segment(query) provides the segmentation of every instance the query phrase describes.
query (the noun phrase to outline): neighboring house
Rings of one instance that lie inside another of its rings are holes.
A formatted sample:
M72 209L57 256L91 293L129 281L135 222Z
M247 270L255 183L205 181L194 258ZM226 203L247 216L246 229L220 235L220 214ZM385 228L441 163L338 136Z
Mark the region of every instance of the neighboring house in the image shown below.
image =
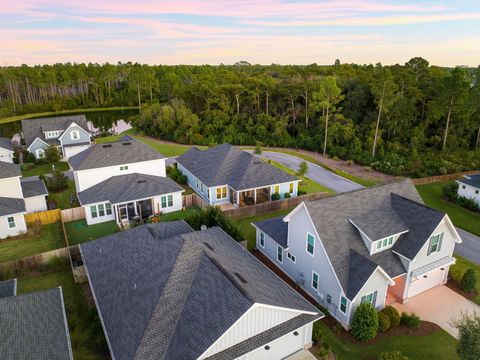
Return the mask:
M0 283L0 317L1 321L0 332L0 359L34 359L67 360L73 359L71 344L61 287L47 290L20 295L16 296L16 279Z
M227 144L223 144L203 151L194 147L176 159L178 164L178 169L187 177L189 186L211 205L218 205L226 203L231 203L237 207L267 202L271 201L272 195L277 193L282 199L287 192L291 197L297 196L299 180L279 169L246 152Z
M217 227L194 232L184 221L173 221L141 226L80 245L86 272L112 358L117 360L142 359L280 359L311 346L312 323L323 316L319 311L296 292L221 229Z
M48 211L47 202L48 191L44 182L36 177L29 177L27 178L23 178L20 180L23 196L25 202L26 212L29 213L44 211Z
M56 146L62 156L67 159L89 148L91 144L91 135L88 130L86 117L82 115L68 116L22 120L22 130L27 150L34 155L36 159L42 159L45 155L45 150L52 145Z
M6 162L13 163L14 153L13 145L10 139L2 137L0 137L0 161Z
M183 188L169 178L142 174L135 173L131 174L113 176L78 193L77 196L81 206L85 207L86 220L88 225L114 220L119 224L137 218L147 218L153 215L175 211L182 210L182 196Z
M393 183L346 193L319 200L303 202L284 217L253 223L257 231L256 247L263 253L329 311L344 327L349 328L356 308L361 302L370 302L377 310L394 301L406 302L414 296L446 282L449 268L456 260L452 257L455 244L462 242L448 215L425 206L410 179Z
M456 181L459 185L458 190L458 195L474 201L480 206L480 173L476 174L464 175L464 177Z

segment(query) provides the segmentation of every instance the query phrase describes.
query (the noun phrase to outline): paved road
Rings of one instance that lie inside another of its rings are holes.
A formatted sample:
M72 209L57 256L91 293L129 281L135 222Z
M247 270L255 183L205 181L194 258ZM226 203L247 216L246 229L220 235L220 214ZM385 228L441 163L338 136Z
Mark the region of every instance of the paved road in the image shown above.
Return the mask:
M457 230L463 242L460 244L456 244L454 251L458 254L477 264L480 264L480 237L473 234L457 227Z

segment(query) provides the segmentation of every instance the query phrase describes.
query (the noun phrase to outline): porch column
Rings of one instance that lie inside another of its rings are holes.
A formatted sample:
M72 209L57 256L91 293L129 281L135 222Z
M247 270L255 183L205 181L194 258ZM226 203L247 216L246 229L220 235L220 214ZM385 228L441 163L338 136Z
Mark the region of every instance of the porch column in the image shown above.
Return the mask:
M257 202L257 189L254 189L254 204L258 203Z

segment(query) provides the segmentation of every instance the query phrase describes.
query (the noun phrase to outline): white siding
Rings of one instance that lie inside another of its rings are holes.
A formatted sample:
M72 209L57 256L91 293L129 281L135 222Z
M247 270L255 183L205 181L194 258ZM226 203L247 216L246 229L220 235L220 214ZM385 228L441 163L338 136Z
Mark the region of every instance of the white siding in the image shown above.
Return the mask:
M480 207L480 189L473 186L467 185L468 184L459 183L458 194L460 196L461 196L474 200Z
M11 163L13 163L13 152L9 150L1 148L0 149L0 161Z
M10 177L12 178L8 178L0 179L0 197L21 198L23 198L23 194L20 182L20 177Z
M27 231L27 227L24 219L24 215L22 213L18 213L0 217L0 239L6 238L6 237L19 235ZM15 228L9 228L7 219L12 216L15 218L15 222L16 226Z
M44 195L39 195L41 196L36 196L23 199L25 200L26 212L28 213L32 213L36 212L45 211L47 210L46 196Z
M155 214L164 213L168 213L176 211L182 210L183 206L182 192L177 192L175 193L167 194L155 197L154 198L154 212ZM173 198L173 206L164 208L161 207L161 197L163 196L167 196L172 194Z
M89 148L91 146L89 145L82 145L80 146L73 146L65 147L63 148L64 154L64 158L68 159L69 158Z
M112 214L110 215L105 214L105 216L98 216L98 208L97 211L97 217L93 218L92 216L90 206L95 206L101 204L105 204L108 202L101 202L99 203L91 204L84 206L86 218L87 225L91 225L105 222L115 220L115 215L114 211L115 211L114 207L112 205Z

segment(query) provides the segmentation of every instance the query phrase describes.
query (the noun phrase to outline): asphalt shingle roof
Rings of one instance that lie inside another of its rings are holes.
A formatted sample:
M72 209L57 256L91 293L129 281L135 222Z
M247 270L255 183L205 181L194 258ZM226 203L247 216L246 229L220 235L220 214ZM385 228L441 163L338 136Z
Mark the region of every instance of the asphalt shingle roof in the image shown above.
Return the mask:
M18 198L14 198L0 197L0 216L4 216L24 212L26 211L24 199Z
M17 283L17 279L11 279L4 281L0 282L0 298L2 298L16 295Z
M20 167L16 164L0 161L0 179L21 176L21 171Z
M237 190L243 190L257 187L268 186L273 184L289 182L297 180L295 177L257 158L252 155L229 144L223 144L203 151L194 147L182 155L177 158L177 162L183 166L208 187L224 185L228 185Z
M12 151L13 151L13 145L11 139L3 137L0 137L0 148L6 149Z
M29 119L22 120L22 132L27 146L28 148L37 137L50 144L59 144L59 141L55 139L46 140L43 132L46 131L61 130L65 130L74 122L83 129L88 132L87 121L85 115L75 115L73 116L65 116L45 118Z
M383 207L378 209L372 209L371 211L367 211L361 214L353 216L351 219L355 225L356 225L373 241L382 239L389 236L403 232L408 230L408 228L401 218L392 207Z
M117 359L196 359L210 346L242 315L255 303L260 303L295 309L320 315L316 309L218 227L195 232L182 221L144 225L142 226L80 245L90 283L113 355Z
M166 157L144 143L131 138L126 141L119 141L110 143L96 144L81 152L69 158L69 162L74 170L81 170L128 164L160 159L164 159Z
M8 297L0 299L0 359L59 360L73 359L61 287L48 290Z
M480 189L480 173L478 174L466 175L462 178L457 180L458 182L466 184Z
M84 205L104 201L108 201L112 204L116 204L135 200L149 198L155 196L181 191L184 189L169 178L143 174L133 173L130 174L114 176L80 192L77 195L81 204Z
M288 242L288 223L283 221L283 217L277 217L279 218L274 218L261 221L254 223L256 227L257 227L265 233L276 242L284 248L287 248Z
M21 183L22 191L24 198L34 197L35 196L48 195L48 191L43 181L39 179L35 178L21 178Z

